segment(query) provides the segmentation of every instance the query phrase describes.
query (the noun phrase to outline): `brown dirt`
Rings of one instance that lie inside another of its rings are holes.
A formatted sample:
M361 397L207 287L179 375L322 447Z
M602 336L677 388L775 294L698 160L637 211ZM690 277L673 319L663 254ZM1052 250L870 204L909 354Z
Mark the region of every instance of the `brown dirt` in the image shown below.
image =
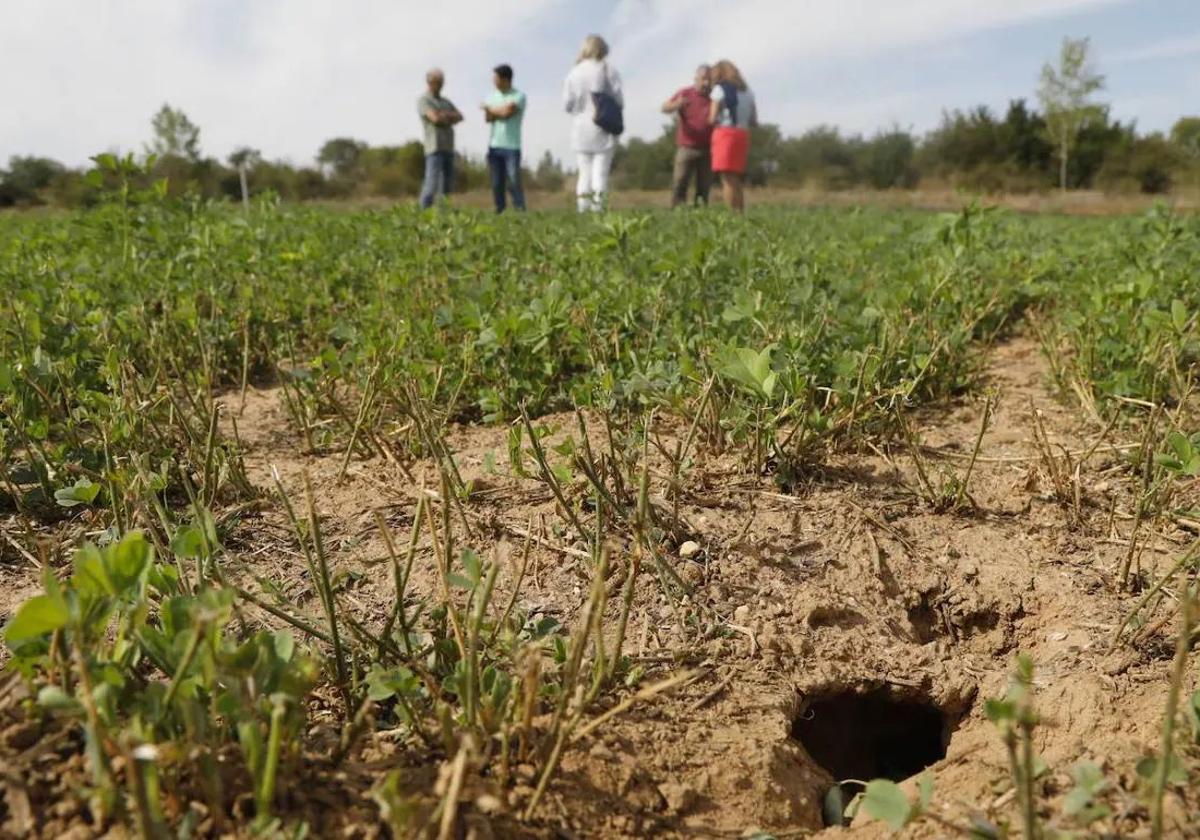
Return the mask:
M732 455L704 454L688 479L679 514L702 551L674 567L696 590L698 626L685 623L648 574L637 592L626 651L648 669L644 685L687 666L699 677L670 695L637 706L571 747L531 826L499 818L494 836L685 837L737 836L752 828L781 832L822 830L821 800L833 779L792 735L798 719L831 712L815 702L839 691L933 704L943 715L950 740L946 756L932 765L937 813L962 824L970 814L1013 819L1006 755L982 701L1003 694L1018 650L1037 662L1036 701L1046 721L1036 732L1036 749L1050 767L1049 793L1069 788L1069 768L1079 759L1095 760L1122 786L1132 788L1135 761L1156 748L1171 654L1170 629L1109 654L1109 639L1134 599L1114 592L1130 529L1116 454L1101 445L1082 472L1080 517L1058 502L1035 445L1031 410L1039 410L1050 442L1072 451L1087 450L1099 432L1055 399L1047 385L1047 367L1034 341L1019 337L992 350L985 379L998 402L969 485L972 510L939 513L910 490L918 485L912 456L901 451L841 454L786 495L769 478L746 475ZM407 540L419 485L437 487L432 464L413 465L418 487L385 461L353 459L341 479L343 453L304 455L274 392L251 390L238 424L252 481L269 488L274 468L292 499L301 500L304 473L312 483L335 573L347 576L341 604L367 625L382 622L391 599L390 567L372 516L382 513L401 545ZM529 527L544 540L531 551L532 572L520 605L570 624L586 597L591 574L568 536L556 536L555 502L541 484L509 473L505 428L452 428L448 438L465 479L474 482L470 536L458 525L458 543L515 560ZM273 506L244 516L229 540L228 553L315 615L316 601L280 510ZM935 482L948 473L962 474L979 428L984 399L975 396L919 411L916 432L939 456L927 455L926 468ZM349 799L343 815L326 810L316 835L373 820L365 789L400 759L384 735L377 735L340 783ZM1166 531L1140 553L1141 567L1162 567L1187 536ZM436 572L427 540L418 556L413 585L420 593L433 591ZM31 591L34 579L21 572L0 591L0 615ZM619 540L612 553L616 585L627 569ZM946 830L926 821L910 831L914 836L943 835ZM860 819L851 833L877 837L884 829ZM575 418L561 415L541 421L572 433ZM501 574L497 602L506 601L515 574ZM835 745L844 754L854 753L853 735ZM661 434L681 433L679 422L663 421ZM615 623L618 599L613 597L605 619Z

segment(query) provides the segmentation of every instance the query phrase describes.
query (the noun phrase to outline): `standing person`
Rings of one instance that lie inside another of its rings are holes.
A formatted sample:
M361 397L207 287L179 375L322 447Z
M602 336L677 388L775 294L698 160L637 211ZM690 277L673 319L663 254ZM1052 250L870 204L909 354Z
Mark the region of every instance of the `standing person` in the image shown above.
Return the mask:
M675 208L686 202L689 182L695 180L695 205L707 205L711 176L710 144L712 131L710 120L710 93L712 85L709 66L705 64L697 67L693 85L679 89L662 107L663 113L673 114L677 117L676 148L674 162L671 207Z
M578 176L576 191L579 212L600 211L605 207L608 188L608 181L619 128L615 133L597 124L597 118L605 118L597 110L598 93L606 96L606 109L615 104L618 119L623 105L623 96L619 73L605 61L610 48L599 35L589 35L584 41L575 65L567 76L564 85L564 104L566 112L572 115L571 144L577 156Z
M495 89L482 106L485 118L491 127L487 157L496 212L501 213L506 209L506 184L512 195L513 207L523 212L526 208L521 178L521 127L526 104L525 94L515 89L512 84L513 70L508 64L501 64L494 68L493 77Z
M440 95L444 84L444 74L439 68L433 68L426 73L427 91L418 98L417 108L424 132L425 169L420 201L421 208L430 208L437 198L446 196L452 187L454 164L454 126L464 118L451 101Z
M710 123L714 126L711 146L712 170L721 175L724 198L727 204L737 212L744 212L744 183L750 140L749 129L758 125L755 97L736 66L728 60L721 60L713 67L713 87L711 92Z

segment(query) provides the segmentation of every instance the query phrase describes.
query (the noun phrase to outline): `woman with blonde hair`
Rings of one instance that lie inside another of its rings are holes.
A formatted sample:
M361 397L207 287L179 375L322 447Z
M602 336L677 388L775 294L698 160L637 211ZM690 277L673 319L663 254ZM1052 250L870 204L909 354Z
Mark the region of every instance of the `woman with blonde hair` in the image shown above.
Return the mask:
M571 143L577 156L578 176L576 191L579 212L598 211L605 207L609 175L616 146L616 137L623 129L621 113L623 98L620 76L607 62L609 47L602 37L593 34L586 37L574 66L567 76L564 85L564 108L572 116Z
M750 140L749 129L758 125L755 97L737 67L729 60L721 60L712 66L713 87L711 92L710 123L714 126L711 143L712 172L720 174L725 202L738 213L744 211L744 183Z

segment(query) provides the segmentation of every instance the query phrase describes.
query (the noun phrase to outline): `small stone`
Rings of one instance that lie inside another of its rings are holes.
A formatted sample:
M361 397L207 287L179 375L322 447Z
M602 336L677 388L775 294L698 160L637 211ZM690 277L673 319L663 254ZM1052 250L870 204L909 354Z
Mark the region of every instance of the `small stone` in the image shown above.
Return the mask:
M746 625L749 620L751 611L748 605L743 604L735 609L733 616L734 622L740 625Z
M703 579L703 570L698 566L694 564L689 564L681 570L681 577L685 582L694 587L700 585Z
M696 796L695 792L690 786L680 783L665 783L658 786L658 790L663 797L669 809L677 814L685 811L694 803Z
M689 540L682 543L679 547L678 552L680 558L689 559L695 556L701 551L701 547L697 542Z
M476 798L475 804L478 810L484 814L493 814L498 813L503 809L503 804L499 798L494 795L489 793L485 793Z
M601 742L597 742L589 751L592 757L603 761L608 761L614 759L614 754L606 745Z

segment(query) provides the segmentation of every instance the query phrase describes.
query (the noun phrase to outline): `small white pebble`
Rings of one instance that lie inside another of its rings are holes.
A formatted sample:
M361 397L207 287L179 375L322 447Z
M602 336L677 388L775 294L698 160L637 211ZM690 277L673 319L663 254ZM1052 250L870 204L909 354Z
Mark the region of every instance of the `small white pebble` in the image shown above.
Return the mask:
M700 545L695 541L689 540L684 542L679 546L678 553L681 558L686 559L694 557L701 549Z

